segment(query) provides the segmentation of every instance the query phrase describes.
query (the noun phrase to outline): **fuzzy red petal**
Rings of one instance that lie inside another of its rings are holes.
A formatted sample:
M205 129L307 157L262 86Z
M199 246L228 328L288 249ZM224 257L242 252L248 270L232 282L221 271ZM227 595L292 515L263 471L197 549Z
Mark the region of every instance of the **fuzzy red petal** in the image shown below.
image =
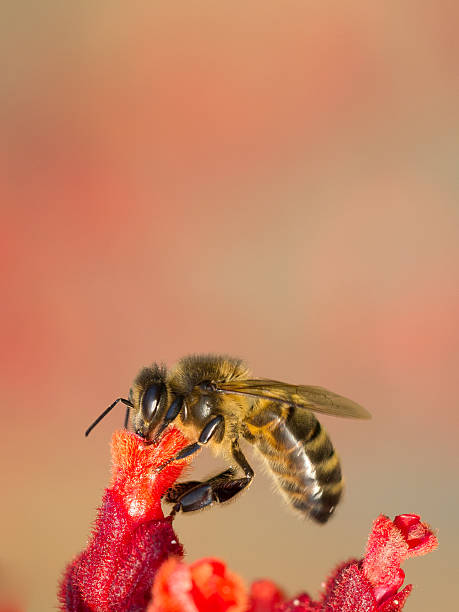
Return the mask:
M439 545L436 537L427 523L423 523L418 515L412 514L397 515L394 520L394 524L401 532L408 546L408 552L407 557L411 557L423 555L433 550Z
M395 594L378 607L378 612L400 612L403 608L406 601L412 589L412 585L407 585L403 590Z

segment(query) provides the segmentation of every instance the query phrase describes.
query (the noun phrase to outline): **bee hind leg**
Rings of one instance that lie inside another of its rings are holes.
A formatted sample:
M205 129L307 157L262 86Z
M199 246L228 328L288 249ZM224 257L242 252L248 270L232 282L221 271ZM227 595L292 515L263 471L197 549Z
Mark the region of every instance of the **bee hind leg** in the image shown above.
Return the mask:
M245 456L241 450L238 441L234 440L232 444L232 455L235 461L244 473L244 477L235 479L230 476L226 479L222 479L215 487L215 493L219 502L224 502L229 500L249 485L253 479L254 473Z
M254 473L251 467L240 449L238 442L234 441L232 445L232 454L234 459L238 465L244 472L244 477L240 478L234 478L235 470L231 468L212 478L207 481L198 484L194 486L194 482L186 483L180 483L184 485L190 485L190 488L185 488L185 492L180 495L171 513L173 515L179 511L188 512L199 510L214 503L221 503L227 501L236 495L249 485L253 477Z
M235 468L230 468L205 481L186 481L174 484L167 492L162 499L167 503L174 504L178 502L181 497L188 493L193 489L202 485L206 485L210 484L214 486L222 481L227 479L235 474Z

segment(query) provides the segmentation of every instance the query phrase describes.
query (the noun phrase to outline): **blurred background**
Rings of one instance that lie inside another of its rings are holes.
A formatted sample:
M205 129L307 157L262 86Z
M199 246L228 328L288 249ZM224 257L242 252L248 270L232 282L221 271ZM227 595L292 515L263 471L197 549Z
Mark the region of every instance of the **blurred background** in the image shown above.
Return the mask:
M177 518L175 526L190 560L215 554L246 579L271 576L291 594L305 589L316 595L333 564L363 551L371 524L378 514L418 513L438 530L440 549L426 558L407 562L404 569L415 587L406 610L438 610L450 603L457 578L458 426L457 382L459 362L459 81L458 4L453 2L317 3L264 1L241 5L200 1L190 3L52 2L3 4L0 167L2 215L1 314L2 481L0 571L2 590L19 595L26 611L55 610L57 582L64 567L83 547L108 477L110 433L123 423L122 409L112 414L86 440L82 432L115 397L125 396L139 368L156 360L171 364L190 352L222 352L245 358L256 375L298 383L323 385L363 403L374 415L369 423L322 418L341 456L348 489L336 516L324 527L297 519L280 500L258 460L248 451L257 473L252 488L231 505ZM204 451L195 463L198 475L216 472L221 463Z

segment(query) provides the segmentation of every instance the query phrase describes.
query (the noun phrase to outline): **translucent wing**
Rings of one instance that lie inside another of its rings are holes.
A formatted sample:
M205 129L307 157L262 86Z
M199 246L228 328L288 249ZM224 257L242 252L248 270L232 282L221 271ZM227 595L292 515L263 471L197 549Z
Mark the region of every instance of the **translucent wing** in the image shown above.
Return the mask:
M217 392L228 394L241 395L285 403L316 412L341 417L367 419L372 417L368 411L354 401L318 386L298 386L267 379L249 379L245 380L235 380L217 384Z

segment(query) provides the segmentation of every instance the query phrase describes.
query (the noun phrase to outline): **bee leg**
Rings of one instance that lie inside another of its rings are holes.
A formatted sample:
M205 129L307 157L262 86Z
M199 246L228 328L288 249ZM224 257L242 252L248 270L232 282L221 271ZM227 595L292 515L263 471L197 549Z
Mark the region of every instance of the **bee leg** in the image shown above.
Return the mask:
M177 483L169 489L167 491L162 499L167 503L172 504L176 504L180 498L189 492L193 489L202 485L204 483L201 481L188 481L184 482Z
M178 483L171 487L166 493L163 499L166 503L174 504L178 502L181 497L188 493L193 489L204 484L210 484L215 485L221 481L226 480L231 476L234 476L235 471L232 467L211 478L204 482L200 481L186 481Z
M219 426L223 421L223 415L218 415L206 424L201 433L197 442L186 446L180 452L158 467L155 471L159 472L172 462L188 457L198 451L203 445L207 444L212 437L216 432Z
M177 396L171 404L158 431L155 436L153 443L157 441L160 437L169 424L173 422L182 410L184 401L184 396Z
M199 510L218 501L218 500L215 496L213 486L204 482L193 488L188 492L181 496L173 508L170 514L173 517L178 511L189 512Z
M254 472L240 448L238 441L234 440L232 444L232 454L234 459L238 465L244 472L244 477L236 479L229 477L220 481L214 488L214 492L219 502L224 502L232 498L249 485L253 478Z
M174 515L180 510L187 512L199 510L214 503L219 503L227 501L233 497L249 485L253 477L254 473L242 452L236 439L232 445L232 454L235 461L244 472L245 476L241 478L235 479L234 476L235 470L231 468L207 481L202 483L181 495L173 509L171 514Z

